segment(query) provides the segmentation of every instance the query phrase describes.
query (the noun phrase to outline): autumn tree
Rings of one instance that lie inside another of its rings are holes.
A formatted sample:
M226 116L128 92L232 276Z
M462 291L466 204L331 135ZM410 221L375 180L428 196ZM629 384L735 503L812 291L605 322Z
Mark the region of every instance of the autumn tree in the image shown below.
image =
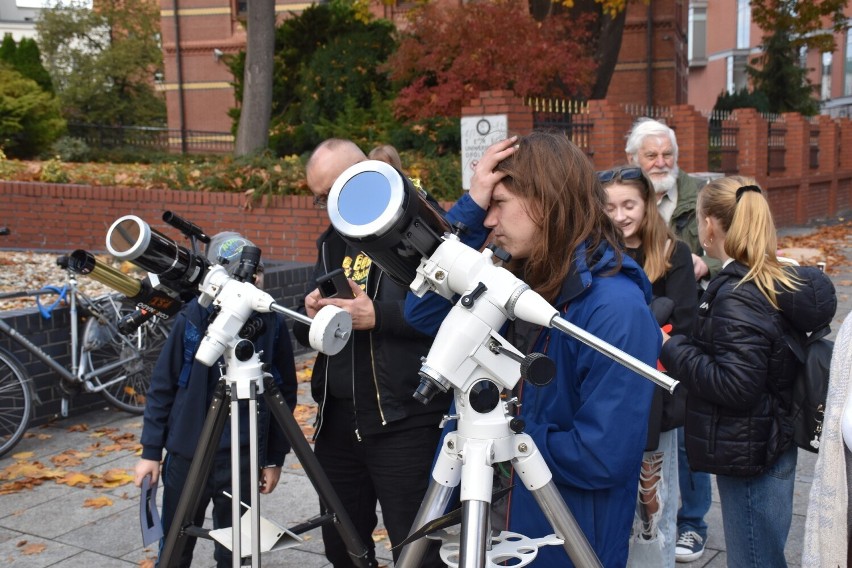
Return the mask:
M818 104L814 97L815 92L807 77L807 70L799 65L799 52L801 48L815 49L821 53L834 51L835 45L834 34L845 29L847 0L761 0L751 2L753 20L763 32L763 53L752 60L747 70L752 79L754 91L764 93L772 112L785 112L796 111L810 116L818 112Z
M43 56L65 116L70 121L94 124L123 125L162 125L166 120L164 97L154 89L153 74L162 68L162 54L159 43L160 17L158 4L145 0L107 0L96 2L92 9L80 0L72 0L41 10L36 26Z
M556 14L538 22L530 15L525 3L517 1L472 3L453 6L427 4L413 11L413 19L402 36L398 50L390 57L387 66L391 79L401 86L395 105L397 115L410 120L439 116L459 116L463 105L483 90L510 89L519 95L587 97L594 80L595 66L589 46L589 34L584 20L572 18L565 14Z

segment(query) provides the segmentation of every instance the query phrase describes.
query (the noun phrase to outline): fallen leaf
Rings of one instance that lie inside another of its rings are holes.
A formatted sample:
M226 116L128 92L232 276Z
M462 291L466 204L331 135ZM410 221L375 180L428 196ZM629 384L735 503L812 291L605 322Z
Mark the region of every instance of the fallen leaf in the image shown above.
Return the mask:
M91 477L85 474L77 472L67 473L62 479L56 479L56 483L61 484L65 484L70 486L83 485L88 485L91 481Z
M44 467L38 462L18 462L4 468L0 473L0 479L10 480L22 477L36 477Z
M88 427L87 424L83 423L81 424L73 425L66 429L70 432L84 432L88 431Z
M13 453L12 458L19 461L24 460L30 459L34 456L34 452L20 452L15 454L14 455Z
M98 478L92 480L92 487L102 487L111 488L116 487L130 483L134 481L134 476L128 474L126 470L120 469L114 469L106 472Z
M155 559L152 559L146 558L139 563L139 568L154 568L155 564Z
M372 534L372 540L376 543L380 542L388 538L388 534L386 529L382 528L377 528L379 529L374 530Z
M34 555L42 553L46 549L46 545L42 543L32 543L21 547L21 554L26 555Z
M83 506L83 507L90 508L99 509L103 507L112 506L114 502L106 496L98 496L100 497L90 498L85 500Z

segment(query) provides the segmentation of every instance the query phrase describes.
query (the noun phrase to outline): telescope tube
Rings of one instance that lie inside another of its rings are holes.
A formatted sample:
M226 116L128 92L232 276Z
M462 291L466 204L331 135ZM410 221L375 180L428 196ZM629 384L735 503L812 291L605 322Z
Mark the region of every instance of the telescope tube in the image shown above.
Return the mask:
M100 262L90 253L84 250L79 249L72 252L69 256L69 269L76 273L88 276L130 298L137 296L142 290L142 283L138 280L124 274L108 265Z

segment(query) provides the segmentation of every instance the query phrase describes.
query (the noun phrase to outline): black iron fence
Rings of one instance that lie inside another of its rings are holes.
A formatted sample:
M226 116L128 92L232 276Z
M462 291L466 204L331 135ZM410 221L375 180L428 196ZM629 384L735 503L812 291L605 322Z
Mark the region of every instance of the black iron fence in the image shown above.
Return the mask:
M728 111L713 111L707 116L708 122L708 170L715 172L722 172L728 175L738 174L738 152L737 139L739 128L736 123L733 114Z
M532 111L534 129L540 129L559 130L565 133L572 141L578 147L592 159L593 151L591 145L591 134L594 124L590 117L588 103L583 101L538 97L528 97L525 102Z
M234 136L226 132L215 132L191 130L183 130L153 127L119 126L81 124L68 124L69 136L82 140L91 148L108 149L125 148L146 149L174 153L231 153L234 147Z

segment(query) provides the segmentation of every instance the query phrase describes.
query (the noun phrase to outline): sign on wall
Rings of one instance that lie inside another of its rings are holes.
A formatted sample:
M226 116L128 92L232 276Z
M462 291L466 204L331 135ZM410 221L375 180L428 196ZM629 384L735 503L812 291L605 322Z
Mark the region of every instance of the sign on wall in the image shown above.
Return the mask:
M463 189L470 190L470 183L476 164L488 146L507 137L508 133L508 124L507 115L485 115L481 116L467 116L461 118L461 161Z

